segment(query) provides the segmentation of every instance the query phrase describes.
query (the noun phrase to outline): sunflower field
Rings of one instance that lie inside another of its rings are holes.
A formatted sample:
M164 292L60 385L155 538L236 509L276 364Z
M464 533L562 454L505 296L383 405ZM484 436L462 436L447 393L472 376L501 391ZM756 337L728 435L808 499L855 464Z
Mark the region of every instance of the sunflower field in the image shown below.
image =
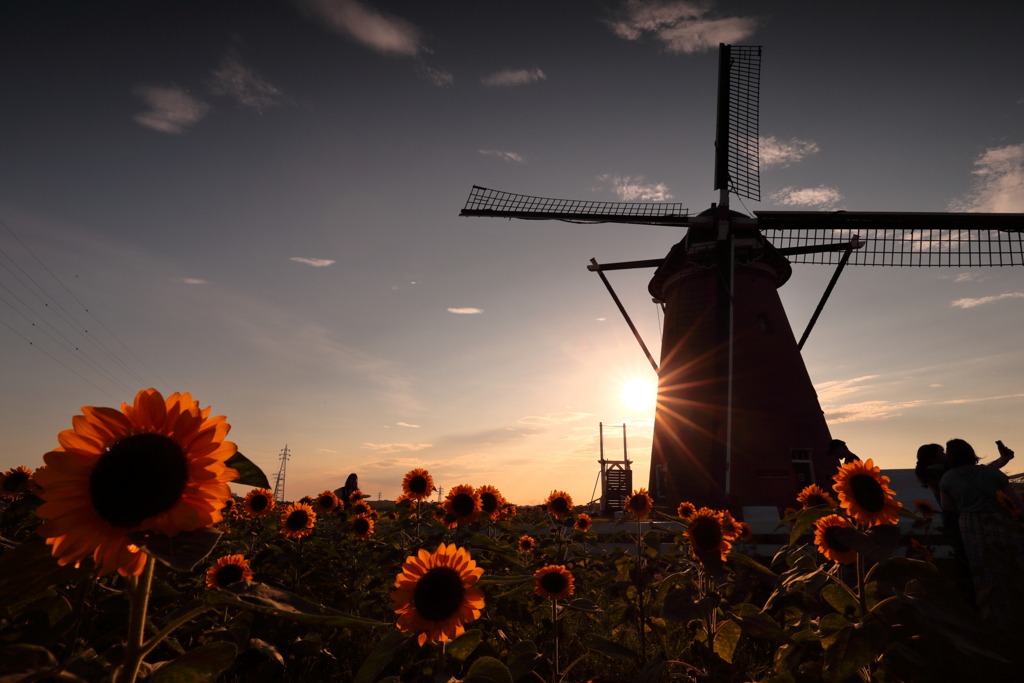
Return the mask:
M17 466L0 477L0 683L44 681L263 682L310 681L484 683L599 681L654 683L661 681L794 683L806 681L1015 681L1024 661L1014 634L996 629L963 597L951 559L932 558L940 537L931 529L935 509L924 500L904 508L871 460L841 466L831 488L807 487L771 537L760 537L729 512L681 504L676 510L658 510L642 488L624 501L625 516L618 520L591 520L563 491L554 491L543 506L519 510L493 486L456 485L441 504L429 502L435 486L428 471L413 470L402 480L403 495L393 508L378 510L356 490L341 499L330 490L285 505L275 501L264 474L225 439L230 426L184 393L165 398L150 388L119 409L85 407L37 469ZM230 496L229 482L253 487L243 500ZM895 522L911 517L915 531L905 536ZM772 542L781 547L770 557L756 552ZM1017 528L1018 522L1009 514L991 520Z

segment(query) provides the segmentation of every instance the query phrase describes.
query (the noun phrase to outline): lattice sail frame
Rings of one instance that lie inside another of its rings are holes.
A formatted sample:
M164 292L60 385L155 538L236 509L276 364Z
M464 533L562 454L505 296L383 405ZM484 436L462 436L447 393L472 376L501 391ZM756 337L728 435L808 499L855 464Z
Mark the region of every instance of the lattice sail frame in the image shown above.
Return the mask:
M761 46L731 46L722 44L720 48L718 119L716 140L715 189L725 188L736 195L760 202L759 171L759 85L761 54Z
M553 219L578 222L604 222L658 224L685 224L690 218L688 210L682 204L665 202L650 203L582 201L530 196L495 190L474 185L461 214L467 216L513 217L523 219Z

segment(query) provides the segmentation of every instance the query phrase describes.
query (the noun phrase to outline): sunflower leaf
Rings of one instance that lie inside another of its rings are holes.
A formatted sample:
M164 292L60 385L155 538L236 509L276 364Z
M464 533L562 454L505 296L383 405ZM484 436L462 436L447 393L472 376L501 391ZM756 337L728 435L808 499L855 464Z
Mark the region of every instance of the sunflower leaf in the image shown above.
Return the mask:
M478 628L466 631L455 639L447 646L446 651L449 655L460 661L464 661L470 656L480 643L482 639L482 632Z
M494 683L514 683L512 676L508 668L500 660L487 656L483 656L474 661L466 675L466 680L474 680L491 681Z
M799 538L805 533L813 529L813 526L819 519L836 513L832 508L823 506L806 509L801 511L794 521L790 536L790 545L796 545Z
M530 674L543 659L542 655L538 654L536 646L533 642L528 640L518 642L511 647L507 658L507 665L514 681L518 681Z
M714 636L713 647L715 653L724 660L731 664L739 640L742 634L740 627L734 621L728 620L720 625Z
M589 649L613 659L638 659L639 655L634 650L613 641L594 634L590 634L587 639L587 645Z
M390 663L395 656L415 639L415 635L411 635L395 630L383 638L371 652L359 669L353 683L373 683L385 666Z
M836 527L834 533L837 541L858 552L870 563L880 563L886 561L898 547L902 534L897 525L879 525L871 528L865 533L851 527Z
M919 515L910 509L902 505L897 511L899 516L908 518L917 521L925 521L925 518L923 516Z
M194 649L162 666L149 678L150 683L211 683L217 679L222 672L231 666L237 653L237 648L232 642L212 642Z
M479 586L500 584L519 583L530 581L534 578L532 575L520 575L516 576L486 576L479 579L474 585Z
M25 600L45 591L54 585L84 578L94 569L91 559L83 560L79 569L71 565L60 566L56 559L52 557L51 548L41 538L26 542L0 555L0 609Z
M266 475L258 466L247 458L242 453L237 452L226 461L225 465L236 470L240 475L232 482L244 485L267 489L270 489L270 485Z
M245 607L251 610L305 623L339 627L362 626L393 626L392 622L381 622L345 614L310 602L294 594L253 581L239 581L223 589L207 591L206 600L213 605L225 603Z
M731 552L727 554L727 561L744 565L750 567L756 571L774 579L778 579L778 575L756 560L742 553L735 552Z
M183 531L174 536L167 536L150 531L137 531L128 533L125 537L132 543L162 563L178 571L189 572L212 552L223 533L211 527L205 527L189 531Z

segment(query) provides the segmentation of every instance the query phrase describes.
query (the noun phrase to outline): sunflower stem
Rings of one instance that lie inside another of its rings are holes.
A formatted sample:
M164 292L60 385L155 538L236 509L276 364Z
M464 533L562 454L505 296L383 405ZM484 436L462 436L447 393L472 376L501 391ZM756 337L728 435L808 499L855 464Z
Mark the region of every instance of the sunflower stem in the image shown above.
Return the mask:
M858 588L857 589L857 595L861 610L862 618L868 614L867 606L865 580L865 562L862 554L858 552L857 555L856 567Z
M445 664L445 657L446 641L438 641L437 646L436 669L435 676L442 674Z
M215 609L214 605L206 605L198 607L173 621L147 641L140 649L140 657L143 658L165 639L176 629L186 622L207 611ZM225 609L225 619L228 613Z
M636 586L637 590L639 617L639 632L641 648L641 658L642 664L646 665L647 661L646 639L645 626L645 607L644 598L645 586L643 566L645 555L643 548L643 542L641 518L637 515L637 534L636 538L638 551L637 564Z
M552 599L551 603L552 615L552 622L554 638L553 675L551 681L558 681L559 671L559 646L557 610L557 599Z
M129 579L129 589L130 611L127 641L123 661L115 679L116 683L134 683L144 656L143 643L148 602L155 564L155 559L148 555L141 576L136 580Z

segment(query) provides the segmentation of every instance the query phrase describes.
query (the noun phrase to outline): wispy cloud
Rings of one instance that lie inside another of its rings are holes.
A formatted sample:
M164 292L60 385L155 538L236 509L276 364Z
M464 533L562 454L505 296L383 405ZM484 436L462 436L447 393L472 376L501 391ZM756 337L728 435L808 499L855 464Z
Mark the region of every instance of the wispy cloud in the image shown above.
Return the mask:
M328 27L337 32L348 36L376 51L386 54L414 56L422 51L421 31L411 23L399 18L383 14L367 7L355 0L296 0L297 4L324 22Z
M970 273L961 273L955 277L954 282L956 283L963 282L967 282L978 281L980 277L976 274Z
M536 425L552 425L589 418L593 416L592 414L580 412L557 412L539 416L535 415L527 416L516 421L523 424Z
M604 174L597 177L599 181L610 184L614 193L623 201L641 201L658 202L670 200L673 196L664 183L652 184L646 183L644 176L621 176L614 174Z
M496 156L507 161L512 161L520 163L526 163L522 156L514 152L509 152L494 150L479 150L480 154Z
M529 84L541 80L546 80L546 76L542 70L538 68L533 69L503 70L487 76L481 79L481 83L486 86L510 87Z
M976 307L1009 298L1024 298L1024 293L1020 292L1004 293L1003 294L978 298L962 298L951 302L951 307L958 307L963 309Z
M143 99L151 110L137 114L134 118L139 124L164 133L180 134L189 126L201 120L210 110L210 105L189 95L187 91L177 86L152 86L140 85L133 90L134 94Z
M281 91L243 62L237 53L230 51L221 61L217 68L213 70L208 86L212 94L230 97L243 106L261 113L265 108L281 105Z
M454 75L449 71L433 68L421 62L417 64L416 70L419 76L438 87L452 87L454 83Z
M432 447L433 444L425 444L421 443L417 444L405 443L390 443L386 444L364 443L360 446L365 449L373 450L379 453L393 453L407 451L418 451Z
M759 160L759 165L762 169L776 166L783 168L800 161L807 156L815 154L819 151L819 146L814 141L805 141L794 138L787 141L778 139L774 136L758 138Z
M480 314L483 312L482 309L474 308L447 308L448 311L454 314L467 315L476 314Z
M845 380L837 380L821 383L814 385L815 391L817 392L819 400L822 404L831 403L840 397L849 395L868 388L872 386L865 383L880 377L879 375L869 375Z
M290 260L301 263L307 264L314 267L324 267L335 263L334 260L312 258L296 257L291 257Z
M420 428L420 425L410 424L403 422L397 422L396 425L404 427L413 428Z
M843 199L843 195L835 188L822 185L816 188L808 188L800 189L790 186L770 195L770 200L776 204L791 206L805 206L814 207L820 210L832 210L837 203Z
M340 451L335 450L320 448L315 450L318 452L334 453L338 453Z
M208 281L202 279L192 278L183 278L182 281L184 284L198 285L208 284Z
M825 419L829 424L833 424L863 420L884 419L900 415L903 409L917 407L925 404L929 401L921 400L894 402L877 400L845 405L834 411L825 410Z
M695 53L718 47L719 43L734 44L753 34L758 21L752 17L713 18L710 14L711 2L690 2L686 0L657 0L651 3L640 0L629 0L619 17L614 20L607 22L617 36L629 40L637 40L646 35L652 35L663 43L667 51L675 53Z
M975 162L976 169L972 172L976 177L972 188L962 197L949 203L950 211L1009 213L1024 212L1024 143L1017 145L988 149Z

